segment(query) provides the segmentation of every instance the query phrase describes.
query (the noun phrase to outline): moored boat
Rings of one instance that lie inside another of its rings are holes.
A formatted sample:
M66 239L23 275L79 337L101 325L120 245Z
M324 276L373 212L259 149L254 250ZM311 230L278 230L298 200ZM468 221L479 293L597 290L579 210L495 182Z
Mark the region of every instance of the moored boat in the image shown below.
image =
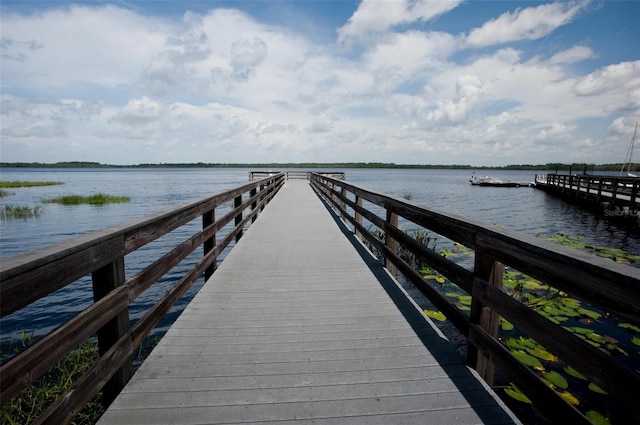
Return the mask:
M533 183L505 181L489 176L476 176L473 174L470 180L471 185L480 186L503 187L529 187L533 185Z

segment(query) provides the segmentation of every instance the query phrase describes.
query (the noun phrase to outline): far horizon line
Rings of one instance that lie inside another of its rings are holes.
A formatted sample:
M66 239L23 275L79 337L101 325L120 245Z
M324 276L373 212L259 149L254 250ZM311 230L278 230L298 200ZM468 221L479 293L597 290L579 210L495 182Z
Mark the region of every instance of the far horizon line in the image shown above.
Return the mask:
M214 163L192 162L123 164L107 164L91 161L64 161L52 163L32 162L0 162L0 168L253 168L375 168L418 169L464 169L468 170L479 169L533 170L568 170L577 169L595 171L619 171L624 163L608 163L604 164L584 163L557 163L535 164L483 165L455 164L399 164L391 162L276 162L254 163ZM631 164L631 171L640 171L640 164Z

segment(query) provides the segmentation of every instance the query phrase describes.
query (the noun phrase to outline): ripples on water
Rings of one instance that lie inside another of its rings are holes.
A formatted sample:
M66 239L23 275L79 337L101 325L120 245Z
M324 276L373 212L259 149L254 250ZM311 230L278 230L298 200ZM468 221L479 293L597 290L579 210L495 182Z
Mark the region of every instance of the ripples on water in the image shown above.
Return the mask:
M153 213L248 182L248 169L48 170L3 170L0 175L1 180L62 181L64 185L43 187L10 189L14 194L0 199L0 205L34 206L42 199L72 194L87 195L102 192L112 195L131 197L131 202L122 204L65 206L54 204L44 204L44 213L37 218L0 222L0 259L9 257L96 230L102 229ZM533 188L496 188L471 186L468 182L471 172L458 170L384 170L354 169L346 171L348 181L370 189L410 199L414 202L454 214L534 235L550 236L560 232L582 237L588 243L619 248L640 254L640 236L637 231L618 226ZM91 279L87 276L22 310L0 320L0 332L3 343L22 330L34 330L36 335L45 333L77 314L92 303ZM125 258L127 278L131 278L144 267L199 230L201 223L199 218L172 235L167 235ZM139 297L130 309L130 318L135 321L147 309L161 298L202 253L199 248L177 268ZM202 277L178 303L158 327L156 333L163 333L204 283ZM527 171L497 171L490 174L504 180L531 182L535 173Z

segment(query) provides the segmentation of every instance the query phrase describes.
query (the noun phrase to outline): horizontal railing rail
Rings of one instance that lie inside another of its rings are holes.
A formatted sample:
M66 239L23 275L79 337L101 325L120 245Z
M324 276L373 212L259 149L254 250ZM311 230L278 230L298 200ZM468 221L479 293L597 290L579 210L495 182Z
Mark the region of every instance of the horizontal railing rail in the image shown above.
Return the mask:
M285 177L287 179L303 179L310 180L311 174L315 172L309 171L305 171L296 170L292 171L284 171ZM270 171L250 171L249 176L250 180L261 179L272 175L276 172ZM345 173L337 171L317 171L314 173L343 180L345 179Z
M616 207L623 208L629 208L633 211L640 210L640 178L630 177L625 177L605 176L578 174L571 175L551 173L546 175L536 176L536 183L539 187L549 189L566 194L575 198L589 200L595 203L600 203L605 204L609 210Z
M85 404L101 390L105 405L110 404L132 375L132 355L143 340L192 284L204 275L206 280L215 271L216 261L225 248L242 236L243 229L253 221L284 183L284 173L275 173L270 176L149 216L3 260L0 265L0 309L1 318L22 309L57 290L90 275L95 303L0 366L1 388L0 397L3 405L10 402L17 393L35 381L84 341L97 334L100 359L38 417L37 423L69 423ZM125 257L164 235L174 232L200 216L203 228L131 277L126 276ZM169 273L185 258L202 245L203 257L179 278L175 278L169 291L136 321L130 325L129 307L135 299ZM219 209L230 210L218 218L215 211Z
M562 326L551 321L502 290L503 268L508 266L593 306L640 327L640 269L560 246L541 239L443 212L329 177L313 174L311 184L341 218L351 226L358 237L380 254L388 270L393 274L399 271L428 298L467 339L467 362L491 385L494 379L494 366L504 372L538 409L558 423L591 423L584 414L567 402L536 373L519 361L498 338L498 323L501 316L560 359L570 365L622 403L632 417L639 414L640 373L619 362L616 358L593 346ZM475 251L473 269L469 270L446 258L401 229L398 224L400 218ZM467 316L437 288L430 284L416 268L399 255L400 250L407 250L417 259L438 272L471 296L471 311Z

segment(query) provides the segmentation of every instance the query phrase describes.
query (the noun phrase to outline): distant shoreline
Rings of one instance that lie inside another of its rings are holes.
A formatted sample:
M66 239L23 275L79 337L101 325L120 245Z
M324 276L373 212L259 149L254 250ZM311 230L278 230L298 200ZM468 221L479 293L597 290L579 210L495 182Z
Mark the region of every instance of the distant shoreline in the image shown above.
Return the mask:
M518 164L502 166L477 166L456 164L452 165L432 164L403 164L371 162L321 163L194 163L161 163L155 164L149 163L126 165L103 164L95 162L70 161L72 162L41 163L37 162L0 162L0 168L140 168L144 169L161 168L273 168L282 169L293 168L316 169L320 168L339 169L359 168L370 169L374 168L393 169L448 169L485 170L552 170L565 171L572 170L578 172L585 171L619 171L622 167L622 163L612 164L586 164L582 163L570 164L552 163L535 165L527 164ZM640 164L632 164L631 171L640 171Z

